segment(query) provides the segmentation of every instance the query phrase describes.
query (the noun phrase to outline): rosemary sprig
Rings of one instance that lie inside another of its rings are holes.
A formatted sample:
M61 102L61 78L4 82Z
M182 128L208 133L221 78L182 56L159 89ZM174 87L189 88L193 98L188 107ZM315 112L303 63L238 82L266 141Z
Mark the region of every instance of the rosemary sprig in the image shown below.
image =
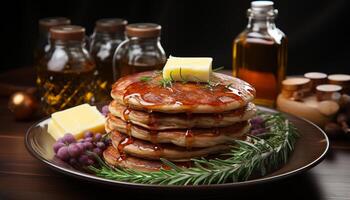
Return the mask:
M172 79L168 79L164 78L160 80L160 85L165 88L170 87L172 87L172 81L173 83Z
M222 66L217 68L216 68L211 71L216 72L224 69L224 66Z
M253 173L259 174L263 176L280 165L287 162L290 152L293 151L295 142L297 137L297 131L289 121L279 114L258 113L265 120L265 124L268 131L261 136L248 136L247 140L235 140L230 151L221 155L229 158L225 159L218 158L209 160L205 158L196 159L192 159L193 163L193 167L187 168L181 168L169 161L161 159L163 163L171 168L170 170L162 169L156 172L144 172L130 169L118 168L113 168L106 165L100 158L100 169L89 165L89 169L94 172L97 176L109 179L136 183L170 185L183 185L218 184L228 182L244 181L250 178Z
M209 80L205 86L207 88L212 91L212 89L213 91L215 87L221 84L218 82L216 82Z
M140 81L144 82L148 82L152 80L152 77L150 76L142 76L141 78L140 76Z

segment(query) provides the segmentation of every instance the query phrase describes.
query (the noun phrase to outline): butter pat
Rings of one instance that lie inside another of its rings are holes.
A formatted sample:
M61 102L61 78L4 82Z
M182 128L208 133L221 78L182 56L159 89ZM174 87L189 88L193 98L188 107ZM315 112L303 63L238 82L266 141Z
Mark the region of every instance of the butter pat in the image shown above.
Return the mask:
M171 79L175 81L179 81L202 82L208 82L212 73L212 61L213 59L209 57L174 57L170 56L165 65L163 69L163 78L166 79Z
M56 112L51 115L51 119L48 125L48 133L56 140L59 138L64 136L64 134L69 133L73 134L76 139L82 138L84 132L90 130L88 131L103 133L104 131L105 117L99 112L95 106L91 106L88 104L83 104L78 106L68 109L62 111Z

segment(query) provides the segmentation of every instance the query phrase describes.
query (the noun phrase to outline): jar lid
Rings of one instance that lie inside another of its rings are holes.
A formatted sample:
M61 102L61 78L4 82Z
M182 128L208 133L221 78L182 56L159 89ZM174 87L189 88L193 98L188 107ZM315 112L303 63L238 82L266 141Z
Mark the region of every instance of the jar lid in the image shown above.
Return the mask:
M127 24L128 23L127 20L119 18L103 18L105 19L100 19L96 21L95 30L96 31L98 32L109 33L123 32L125 31L125 27Z
M318 72L307 72L309 73L305 73L304 76L306 78L313 79L311 80L316 79L325 79L327 78L327 74Z
M81 27L82 26L70 25L64 25L62 26L56 26L50 29L50 34L52 39L57 40L65 40L82 41L85 37L85 28Z
M253 1L252 0L251 5L252 10L263 11L268 11L273 9L274 3L271 1Z
M70 19L63 17L50 17L48 18L44 18L39 20L39 30L45 31L49 31L49 29L55 26L63 25L67 25L71 24L71 23Z
M134 23L136 24L131 24L126 26L126 32L127 36L131 37L135 37L146 38L156 37L160 36L161 32L161 26L157 24L151 23Z

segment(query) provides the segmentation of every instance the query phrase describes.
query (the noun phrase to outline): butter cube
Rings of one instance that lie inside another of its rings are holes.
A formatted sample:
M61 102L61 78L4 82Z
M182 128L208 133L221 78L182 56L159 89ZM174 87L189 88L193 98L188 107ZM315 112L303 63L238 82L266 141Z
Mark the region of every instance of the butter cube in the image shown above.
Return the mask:
M95 106L91 106L88 104L83 104L78 106L67 109L62 111L56 112L51 115L51 119L48 125L48 133L56 140L59 138L64 136L64 134L69 133L73 134L76 139L82 138L84 132L90 130L88 131L103 133L104 131L105 117L99 112Z
M209 57L174 57L170 56L165 65L163 69L163 78L166 79L171 79L175 81L198 82L209 82L212 71L212 61L213 59Z

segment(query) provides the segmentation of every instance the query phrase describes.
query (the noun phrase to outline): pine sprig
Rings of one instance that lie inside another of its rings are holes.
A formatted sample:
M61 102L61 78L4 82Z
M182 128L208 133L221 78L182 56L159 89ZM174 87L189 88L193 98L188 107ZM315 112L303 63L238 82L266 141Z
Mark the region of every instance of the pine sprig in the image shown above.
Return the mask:
M230 152L223 154L218 158L209 160L205 158L193 159L193 166L189 168L182 168L167 160L161 159L163 163L171 168L170 170L163 169L155 172L144 172L130 169L118 168L113 168L107 165L99 158L100 167L98 168L91 166L89 167L97 176L109 179L128 182L148 184L173 185L200 185L217 184L229 182L246 181L254 175L263 176L272 170L278 168L281 164L285 164L288 160L289 154L293 151L295 142L297 137L297 130L291 125L289 121L279 114L258 113L264 119L266 127L268 131L266 133L257 136L249 135L245 141L241 140L235 140Z

